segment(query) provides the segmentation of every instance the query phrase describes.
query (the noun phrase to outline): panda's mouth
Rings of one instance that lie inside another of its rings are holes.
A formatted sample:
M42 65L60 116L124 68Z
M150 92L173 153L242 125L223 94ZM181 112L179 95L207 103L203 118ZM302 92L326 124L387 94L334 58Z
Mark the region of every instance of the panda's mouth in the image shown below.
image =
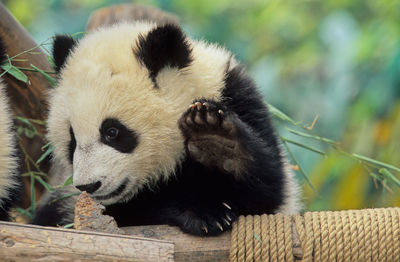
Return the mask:
M125 189L129 181L127 178L126 178L120 186L110 193L106 195L102 196L95 196L93 197L97 200L106 200L117 196L121 194Z

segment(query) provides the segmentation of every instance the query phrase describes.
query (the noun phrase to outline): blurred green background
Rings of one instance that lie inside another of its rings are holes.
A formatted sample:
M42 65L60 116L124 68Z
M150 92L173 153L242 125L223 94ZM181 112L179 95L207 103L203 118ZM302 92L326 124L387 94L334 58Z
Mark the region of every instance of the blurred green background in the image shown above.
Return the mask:
M378 169L370 168L340 151L364 155L400 167L400 1L379 0L313 0L291 1L264 0L240 1L222 0L216 1L154 0L133 2L155 6L174 13L180 17L183 28L192 37L218 43L230 49L247 68L250 74L256 81L267 101L281 110L302 125L309 126L318 113L319 118L311 132L340 142L340 150L323 143L295 135L287 130L288 122L276 119L276 124L282 136L322 151L326 154L321 155L289 143L289 148L315 188L314 191L305 181L300 173L298 177L304 189L304 199L307 210L325 210L393 206L400 206L400 185L395 183L400 177L400 172L391 170L395 178L390 179L377 173ZM92 11L104 6L133 1L87 0L5 0L4 4L32 35L39 44L56 33L72 33L84 31L89 16ZM296 167L293 157L290 162Z

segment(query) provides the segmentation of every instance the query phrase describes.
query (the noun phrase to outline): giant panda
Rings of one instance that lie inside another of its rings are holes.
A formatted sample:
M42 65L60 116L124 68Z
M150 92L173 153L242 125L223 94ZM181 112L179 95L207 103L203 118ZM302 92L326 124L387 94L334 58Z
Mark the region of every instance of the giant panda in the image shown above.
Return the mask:
M230 52L216 45L190 39L183 32L180 27L172 24L158 25L147 22L118 24L98 29L78 41L68 36L59 35L54 38L53 55L58 76L58 84L49 97L48 138L54 147L54 160L61 168L59 182L73 174L73 189L48 194L42 202L33 223L41 225L62 225L72 222L75 197L54 201L54 199L75 191L86 191L95 200L106 206L106 214L114 216L119 226L153 224L167 224L177 226L187 233L204 236L217 235L231 228L232 223L239 215L283 212L287 214L298 212L300 206L298 186L283 155L267 109L259 92L252 81Z
M0 78L0 220L9 220L9 216L8 212L18 199L22 189L22 181L18 171L18 160L16 151L15 136L13 130L11 111L9 106L4 83L2 83ZM1 37L0 39L0 66L6 62L6 52Z

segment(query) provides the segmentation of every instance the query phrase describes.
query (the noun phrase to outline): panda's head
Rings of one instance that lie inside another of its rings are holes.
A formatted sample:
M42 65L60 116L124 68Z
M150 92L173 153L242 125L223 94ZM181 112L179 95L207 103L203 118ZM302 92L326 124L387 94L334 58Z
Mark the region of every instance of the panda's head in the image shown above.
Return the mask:
M183 138L177 125L178 119L196 96L204 95L212 97L217 95L218 84L209 81L209 85L216 86L213 90L205 86L206 91L199 90L196 85L197 80L191 78L191 70L193 59L193 42L185 37L180 28L173 25L158 26L146 23L121 24L99 30L86 36L78 42L67 36L55 36L53 51L54 59L59 78L58 85L51 94L48 124L48 138L54 146L54 156L73 173L73 185L80 189L88 191L93 198L107 205L128 200L142 187L171 175L183 159L185 154Z

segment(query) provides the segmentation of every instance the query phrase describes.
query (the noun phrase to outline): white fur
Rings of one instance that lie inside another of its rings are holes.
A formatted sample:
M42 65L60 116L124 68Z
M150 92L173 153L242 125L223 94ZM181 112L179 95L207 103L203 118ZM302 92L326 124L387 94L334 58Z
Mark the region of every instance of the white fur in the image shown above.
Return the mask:
M10 189L18 186L15 177L15 172L17 164L17 161L15 157L13 157L15 149L14 144L14 139L11 130L12 123L11 114L8 104L8 100L6 96L6 92L4 84L0 81L0 208L2 208L4 200L10 198Z
M284 197L283 200L284 202L282 206L278 209L277 213L290 214L288 215L294 214L300 212L303 207L300 200L301 198L301 191L299 186L293 173L292 169L284 156L283 155L284 163L284 186L283 193Z

